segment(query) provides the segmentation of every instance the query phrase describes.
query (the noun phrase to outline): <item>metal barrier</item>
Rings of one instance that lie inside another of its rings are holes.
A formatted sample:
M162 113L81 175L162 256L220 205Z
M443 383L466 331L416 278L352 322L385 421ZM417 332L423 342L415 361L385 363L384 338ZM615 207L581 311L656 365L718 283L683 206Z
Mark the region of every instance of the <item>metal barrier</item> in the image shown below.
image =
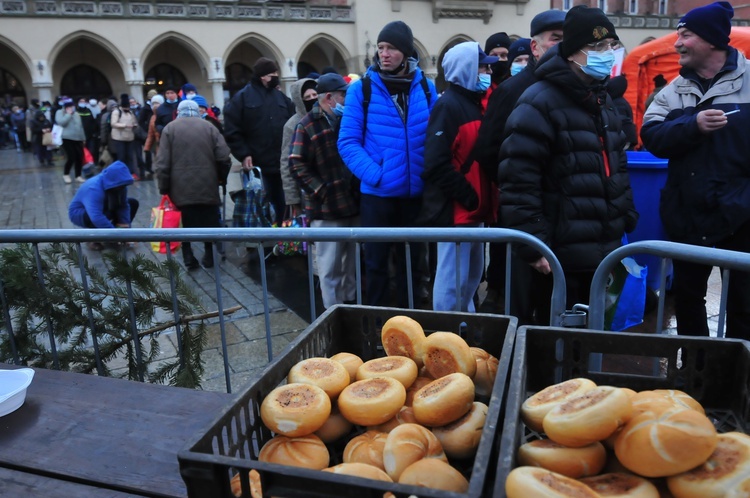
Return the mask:
M631 243L621 247L609 254L599 265L592 280L588 313L588 329L599 330L604 330L606 287L607 279L614 268L623 258L637 254L648 254L660 257L661 271L657 317L657 333L663 332L664 310L667 269L667 258L714 266L722 267L722 286L719 315L718 332L719 337L723 336L725 319L726 303L730 274L729 270L750 271L750 254L720 249L663 241L642 241Z
M39 282L43 284L44 277L39 259L39 243L77 243L81 280L85 289L87 278L84 269L81 244L89 242L147 242L156 241L213 242L214 260L219 261L218 246L226 242L237 242L256 245L258 251L263 299L265 330L268 360L272 359L269 299L265 262L266 243L279 241L351 241L357 244L356 278L357 282L357 303L362 304L362 280L360 260L361 244L371 242L386 242L405 243L407 275L411 277L413 269L410 264L410 244L432 242L486 242L507 243L505 294L505 307L509 309L511 294L511 275L512 244L531 245L549 261L554 281L551 299L550 326L565 326L565 279L561 265L551 250L537 238L520 231L495 228L362 228L228 228L152 229L4 230L0 232L0 244L15 243L32 243L35 249ZM214 269L218 315L227 392L232 392L227 351L226 326L222 295L221 273L218 263ZM4 328L9 335L15 363L18 363L10 312L1 288L3 310L6 318ZM308 283L311 302L311 323L315 318L315 295L312 256L308 251ZM170 274L170 281L175 322L179 324L176 299L174 295L174 275ZM51 322L48 330L52 356L58 361ZM407 277L410 309L414 307L412 279ZM136 356L140 359L137 337L138 332L134 325L132 333ZM95 335L93 345L100 373L102 367ZM460 253L456 250L456 265L457 283L460 275ZM132 311L132 295L128 292L129 303ZM178 354L183 355L182 346L178 343ZM174 258L168 248L167 259Z

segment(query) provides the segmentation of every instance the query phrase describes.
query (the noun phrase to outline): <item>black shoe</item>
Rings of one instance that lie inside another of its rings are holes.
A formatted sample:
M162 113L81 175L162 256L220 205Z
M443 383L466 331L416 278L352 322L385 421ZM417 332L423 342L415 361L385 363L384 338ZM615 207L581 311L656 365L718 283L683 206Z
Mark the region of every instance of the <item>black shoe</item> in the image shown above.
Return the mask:
M198 261L195 257L191 256L184 261L185 268L188 270L192 270L199 269L200 265Z
M214 264L214 261L212 255L210 258L207 254L201 259L201 263L204 268L213 268Z

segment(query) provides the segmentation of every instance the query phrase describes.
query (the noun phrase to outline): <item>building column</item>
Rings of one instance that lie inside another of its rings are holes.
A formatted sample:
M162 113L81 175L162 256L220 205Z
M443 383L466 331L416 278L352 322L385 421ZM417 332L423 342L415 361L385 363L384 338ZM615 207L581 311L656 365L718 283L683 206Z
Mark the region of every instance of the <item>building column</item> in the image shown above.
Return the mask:
M143 86L144 86L142 81L134 82L130 81L128 82L129 88L129 96L136 99L136 101L142 105L144 104L145 96L143 90Z
M47 60L33 60L32 62L36 71L32 72L32 86L37 89L39 102L48 101L53 104L53 91L52 93L53 83L50 69L48 66ZM28 99L29 101L31 99L30 95Z
M220 109L223 110L225 102L223 84L224 80L223 79L220 81L211 81L213 98L212 103ZM208 103L211 104L211 102Z

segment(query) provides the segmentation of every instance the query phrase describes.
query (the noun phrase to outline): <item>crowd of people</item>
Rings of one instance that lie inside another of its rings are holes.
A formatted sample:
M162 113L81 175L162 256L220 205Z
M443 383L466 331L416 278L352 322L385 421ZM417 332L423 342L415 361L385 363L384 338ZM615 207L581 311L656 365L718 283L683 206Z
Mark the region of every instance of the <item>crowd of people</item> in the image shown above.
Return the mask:
M61 98L58 110L33 102L25 118L31 129L31 145L41 164L49 162L39 139L54 123L63 126L64 182L81 181L82 150L91 150L96 160L116 161L94 182L86 182L71 205L71 220L85 227L129 226L138 206L125 190L134 181L155 176L160 190L182 211L184 227L218 227L219 186L226 184L232 155L246 172L258 168L277 223L304 213L312 227L507 227L533 234L552 250L565 272L568 306L587 302L594 270L639 223L625 156L638 142L630 108L622 97L628 81L610 77L620 41L615 28L601 9L577 6L566 12L551 9L532 18L528 37L513 41L504 33L495 33L483 45L464 41L447 50L440 63L447 87L442 95L420 69L411 28L401 20L387 23L378 34L374 61L362 76L342 76L332 69L308 75L290 86L290 96L280 90L278 62L263 56L254 63L252 80L229 100L220 114L191 85L150 93L144 107L128 96L94 102ZM679 23L676 49L680 56L681 76L671 83L659 79L640 134L646 149L669 160L667 187L662 193L661 217L672 240L745 251L750 249L750 178L742 113L729 117L730 110L744 108L750 86L745 57L728 44L733 8L723 1L691 10ZM505 244L460 243L412 244L408 252L395 243L380 242L364 244L365 304L408 306L408 289L418 290L429 274L433 310L507 312L526 324L548 324L552 279L549 261L529 246L513 247L510 310L501 309L506 263ZM324 307L355 301L355 266L357 245L347 241L316 242L316 259ZM673 289L677 297L678 332L707 336L705 301L708 267L675 262ZM733 271L729 293L727 336L750 339L750 294L743 292L749 276ZM187 269L214 266L210 243L200 264L187 243L182 255ZM479 304L477 291L483 278L487 281L487 298ZM406 272L408 253L413 272Z

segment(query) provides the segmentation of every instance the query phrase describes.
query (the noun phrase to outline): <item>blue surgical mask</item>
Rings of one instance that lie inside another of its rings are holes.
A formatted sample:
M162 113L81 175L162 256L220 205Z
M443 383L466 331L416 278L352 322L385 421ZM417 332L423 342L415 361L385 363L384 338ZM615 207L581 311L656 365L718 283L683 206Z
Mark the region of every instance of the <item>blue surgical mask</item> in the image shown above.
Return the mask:
M482 92L486 91L490 87L491 83L491 74L478 74L478 80L476 86L476 90Z
M340 117L344 115L345 106L337 102L335 107L332 110L335 115Z
M172 104L177 102L177 99L166 99L166 102Z
M510 72L511 76L514 76L523 70L526 66L525 64L517 63L512 63L511 66Z
M584 52L587 56L587 62L585 66L577 63L581 68L584 73L598 80L603 80L610 75L615 62L614 50L611 49L603 52Z

